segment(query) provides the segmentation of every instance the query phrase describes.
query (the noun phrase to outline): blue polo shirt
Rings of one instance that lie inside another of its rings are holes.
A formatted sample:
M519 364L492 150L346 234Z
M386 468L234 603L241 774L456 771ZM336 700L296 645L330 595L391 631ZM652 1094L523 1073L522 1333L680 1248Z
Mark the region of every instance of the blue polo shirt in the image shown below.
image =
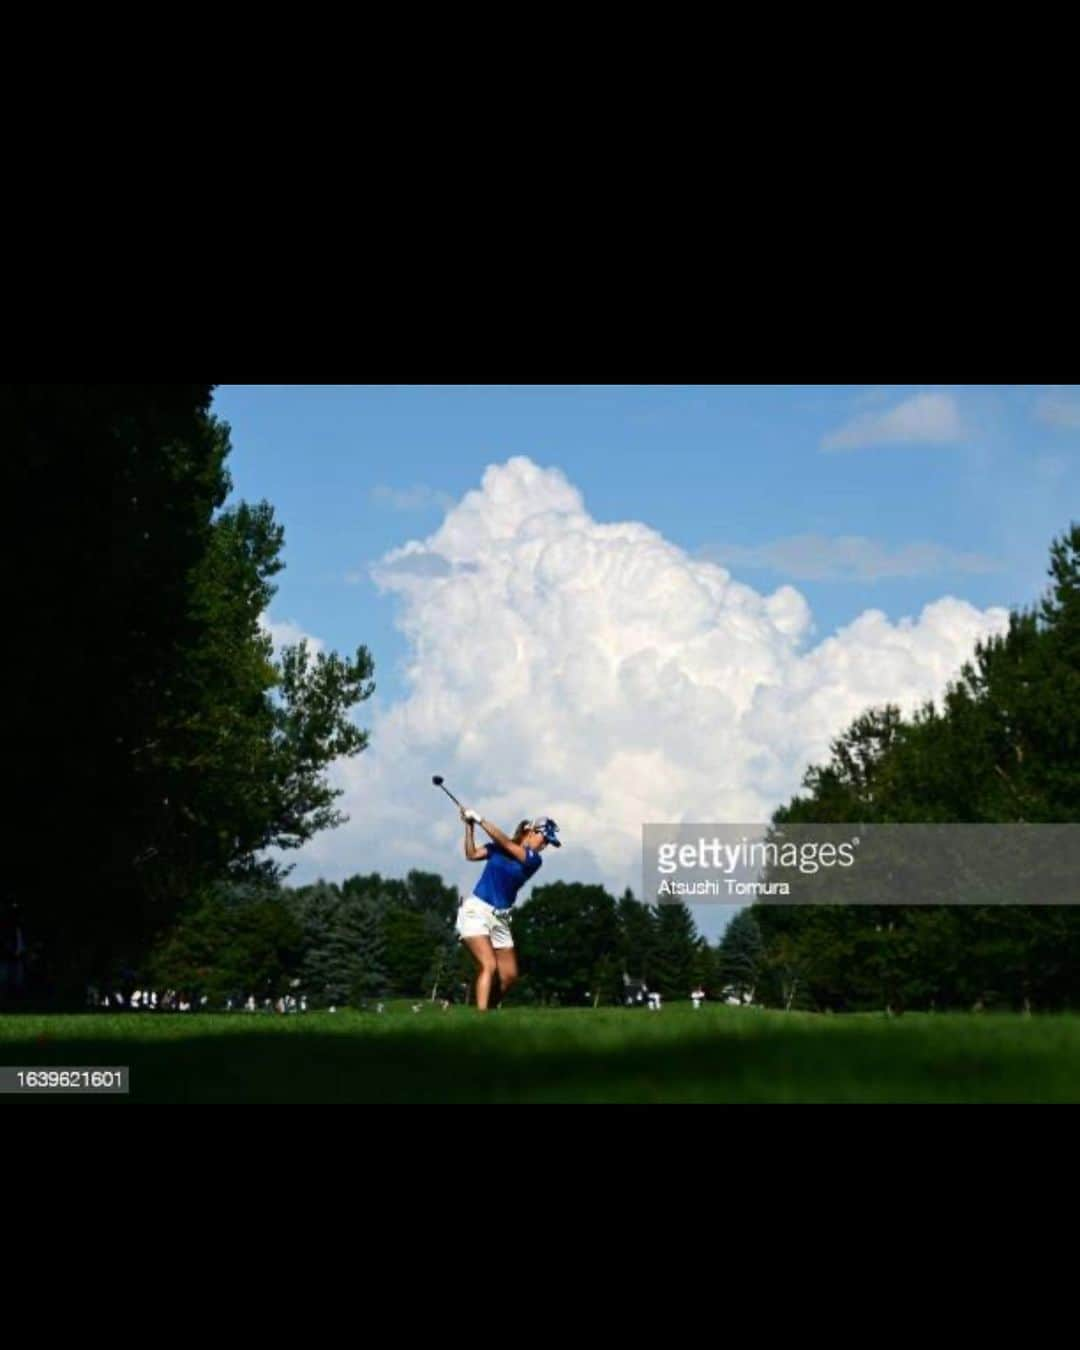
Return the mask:
M520 889L542 866L542 858L537 851L526 847L526 860L523 864L493 841L487 843L488 854L486 865L473 892L477 897L492 905L497 910L507 909L512 906Z

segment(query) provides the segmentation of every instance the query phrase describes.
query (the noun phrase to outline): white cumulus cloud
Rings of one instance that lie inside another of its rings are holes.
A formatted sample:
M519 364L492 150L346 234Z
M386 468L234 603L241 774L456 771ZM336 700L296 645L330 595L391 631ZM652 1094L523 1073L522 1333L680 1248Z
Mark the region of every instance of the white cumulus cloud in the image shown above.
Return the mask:
M414 866L433 870L466 887L478 870L462 857L461 829L452 806L431 784L431 774L443 774L455 795L507 828L527 814L544 812L560 821L566 846L547 853L541 879L602 880L611 887L640 889L641 824L651 821L762 822L797 789L806 765L826 757L830 740L867 706L892 700L908 711L945 688L981 636L1007 628L1005 609L979 610L959 598L944 597L896 624L874 609L811 648L811 612L801 593L787 584L767 594L741 583L717 563L694 558L642 522L599 523L589 515L580 493L562 472L519 457L488 467L479 486L452 508L434 534L386 554L371 570L378 586L396 596L399 625L411 647L405 697L359 718L373 730L370 749L332 769L350 823L309 843L295 879L374 870L401 875Z
M851 450L890 444L951 444L963 439L964 429L955 400L951 395L940 393L924 393L910 397L892 408L879 413L861 413L838 429L825 435L821 443L824 450Z

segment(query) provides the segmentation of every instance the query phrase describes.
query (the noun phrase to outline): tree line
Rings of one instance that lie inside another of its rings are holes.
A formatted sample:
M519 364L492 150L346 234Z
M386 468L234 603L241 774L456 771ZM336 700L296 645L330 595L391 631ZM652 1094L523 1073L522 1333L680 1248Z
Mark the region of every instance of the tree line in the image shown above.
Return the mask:
M773 815L773 824L832 823L902 824L906 823L1031 824L1080 822L1080 527L1075 523L1051 545L1047 590L1037 603L1011 612L1007 631L981 642L938 702L929 700L908 718L893 704L867 710L832 742L828 762L808 769L800 793ZM762 938L760 998L779 1006L845 1011L887 1008L893 1011L967 1009L1059 1010L1080 1007L1080 909L1073 905L805 906L759 903L752 910Z
M453 930L460 894L435 874L412 870L404 880L370 874L294 887L270 883L212 888L187 910L140 967L112 970L111 988L176 988L197 1003L205 995L213 1008L254 995L259 1000L303 993L310 1007L362 1006L387 997L470 999L476 967ZM599 885L559 882L540 886L514 909L513 930L524 974L509 998L515 1003L574 1005L622 1003L627 973L669 998L685 998L698 985L717 996L728 985L750 990L746 965L728 935L714 948L699 935L685 905L645 906L628 891L618 900Z

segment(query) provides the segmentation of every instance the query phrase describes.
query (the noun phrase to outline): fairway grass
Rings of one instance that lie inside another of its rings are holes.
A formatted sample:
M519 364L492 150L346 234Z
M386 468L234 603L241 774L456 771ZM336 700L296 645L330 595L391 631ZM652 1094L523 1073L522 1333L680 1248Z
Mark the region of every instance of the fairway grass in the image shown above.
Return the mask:
M712 1006L668 1005L658 1014L643 1010L509 1008L484 1016L459 1005L445 1013L431 1003L415 1014L408 1003L391 1003L383 1015L346 1010L286 1016L263 1014L0 1015L0 1065L131 1066L129 1096L0 1096L0 1106L32 1102L155 1103L885 1103L1080 1102L1080 1015L934 1014L828 1016Z

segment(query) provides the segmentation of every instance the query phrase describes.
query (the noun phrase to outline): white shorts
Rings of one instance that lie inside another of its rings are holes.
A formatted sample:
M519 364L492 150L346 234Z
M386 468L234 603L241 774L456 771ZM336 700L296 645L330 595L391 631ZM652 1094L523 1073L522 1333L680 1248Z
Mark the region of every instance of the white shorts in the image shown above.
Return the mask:
M509 910L496 910L493 906L473 894L466 898L459 907L456 924L456 930L460 938L487 936L495 949L513 948L514 944L509 922Z

